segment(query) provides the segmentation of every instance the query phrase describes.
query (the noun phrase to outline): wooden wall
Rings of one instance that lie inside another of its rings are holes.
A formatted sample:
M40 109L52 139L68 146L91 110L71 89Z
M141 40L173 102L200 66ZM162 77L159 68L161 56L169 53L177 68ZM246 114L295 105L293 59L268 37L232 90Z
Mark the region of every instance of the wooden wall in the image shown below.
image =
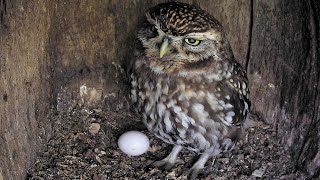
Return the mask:
M272 124L277 133L282 143L288 147L296 162L298 167L308 171L311 175L319 173L320 161L320 141L319 137L320 119L320 74L319 23L320 11L319 1L307 0L303 1L299 0L272 0L270 1L253 1L253 19L250 48L250 57L248 63L248 72L251 85L251 89L254 108L268 123Z
M46 116L48 112L50 104L54 99L53 90L52 77L54 68L52 59L48 57L46 44L50 27L50 18L46 3L40 0L33 3L13 1L0 1L1 3L0 53L0 160L0 177L14 180L21 179L24 175L26 167L34 156L34 152L38 151L41 143L45 143L50 134L50 125L47 121Z

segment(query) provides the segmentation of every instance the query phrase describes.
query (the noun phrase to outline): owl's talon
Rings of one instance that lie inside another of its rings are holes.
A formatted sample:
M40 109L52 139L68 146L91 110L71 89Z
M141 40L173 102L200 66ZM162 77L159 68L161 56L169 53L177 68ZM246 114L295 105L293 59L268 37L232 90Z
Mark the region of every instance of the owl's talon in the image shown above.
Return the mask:
M157 161L152 164L152 166L157 167L160 169L168 170L172 168L173 167L178 155L182 148L183 147L179 145L175 145L170 154L165 158L159 161Z
M187 178L190 180L195 180L200 172L202 171L202 168L195 168L194 167L190 168L190 169L183 172L182 175L183 176L189 177Z
M192 180L196 179L196 178L200 172L202 172L203 169L205 164L210 157L211 157L211 153L205 153L203 154L202 154L196 163L188 170L182 173L184 174L181 175L185 176L189 177L187 178Z
M162 159L164 160L156 161L153 163L152 164L153 167L156 167L160 169L166 170L170 170L174 165L175 164L167 161L168 160Z

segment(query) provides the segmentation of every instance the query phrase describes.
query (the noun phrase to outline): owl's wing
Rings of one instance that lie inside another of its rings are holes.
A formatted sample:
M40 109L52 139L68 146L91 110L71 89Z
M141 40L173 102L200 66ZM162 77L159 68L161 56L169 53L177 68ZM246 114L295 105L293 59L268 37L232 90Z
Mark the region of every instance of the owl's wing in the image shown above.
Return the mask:
M248 80L245 74L246 74L242 68L240 64L236 63L234 66L231 78L226 80L223 85L228 87L224 88L228 90L224 91L230 96L229 100L233 107L231 109L234 113L234 116L230 117L233 113L229 113L231 112L227 110L224 111L226 115L226 119L229 120L230 124L237 125L237 126L241 125L248 115L250 110L251 103L249 99L249 95Z
M230 104L234 105L232 106L234 107L229 110L224 110L225 114L226 114L225 119L227 119L227 121L234 125L239 126L243 123L247 116L249 112L251 103L250 102L247 96L247 93L246 95L238 89L234 89L229 93L230 99ZM235 113L230 113L230 112L234 112ZM244 82L243 80L242 83Z
M132 58L131 58L127 67L127 77L131 78L130 77L131 75L134 71L134 66L137 59L142 57L144 52L144 48L140 40L137 39L139 38L136 38L135 43L135 45L133 49L133 53Z

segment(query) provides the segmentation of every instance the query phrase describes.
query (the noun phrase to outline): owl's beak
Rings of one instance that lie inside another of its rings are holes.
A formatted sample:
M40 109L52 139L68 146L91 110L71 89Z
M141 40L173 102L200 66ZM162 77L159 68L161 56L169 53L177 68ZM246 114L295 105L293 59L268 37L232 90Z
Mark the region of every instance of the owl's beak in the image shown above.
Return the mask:
M166 54L171 51L172 47L169 43L169 40L166 38L165 37L160 47L160 58L161 58Z

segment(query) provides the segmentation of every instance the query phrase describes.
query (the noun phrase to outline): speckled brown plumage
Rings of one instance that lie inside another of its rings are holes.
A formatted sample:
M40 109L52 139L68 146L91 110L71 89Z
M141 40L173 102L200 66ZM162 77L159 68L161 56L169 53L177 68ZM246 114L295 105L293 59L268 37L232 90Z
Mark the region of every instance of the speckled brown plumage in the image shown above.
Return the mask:
M154 7L149 10L149 15L150 13L151 18L155 19L160 24L161 28L164 32L168 34L172 34L176 36L183 35L193 32L203 32L212 28L221 30L222 28L219 22L206 12L200 9L186 4L178 3L164 3Z
M222 152L232 150L241 132L243 123L249 113L250 106L248 84L245 72L241 66L235 60L231 49L219 22L206 12L196 7L181 3L169 2L152 7L146 15L146 19L138 33L135 57L131 64L129 72L131 87L131 97L134 109L141 115L144 123L151 132L164 141L175 145L171 153L164 159L155 163L154 166L165 166L168 170L174 163L180 150L184 147L201 154L200 158L186 174L190 175L191 179L194 179L210 157L215 156Z

